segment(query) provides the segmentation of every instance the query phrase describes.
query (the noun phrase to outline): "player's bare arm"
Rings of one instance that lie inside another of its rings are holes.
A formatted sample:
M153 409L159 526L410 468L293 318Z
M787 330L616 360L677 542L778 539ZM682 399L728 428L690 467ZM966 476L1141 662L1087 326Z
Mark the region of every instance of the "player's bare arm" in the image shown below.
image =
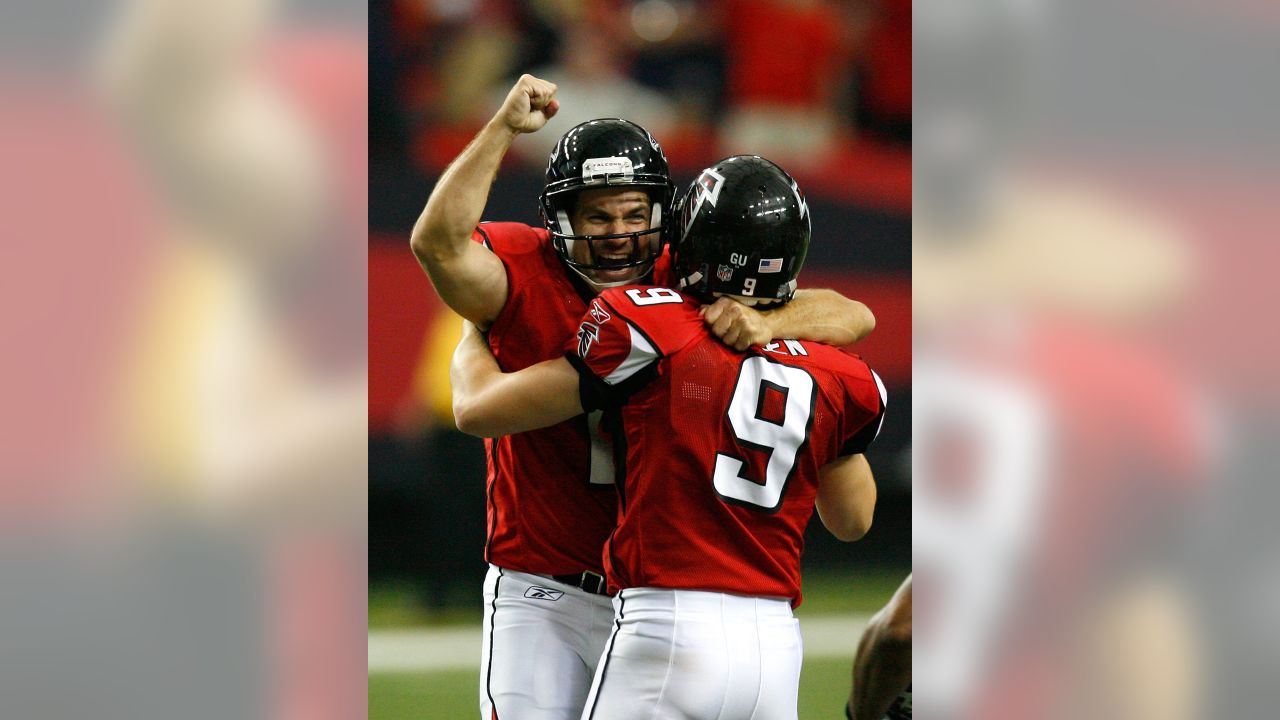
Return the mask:
M579 374L567 360L560 358L546 361L513 373L503 373L483 336L471 322L464 322L463 335L453 357L450 374L453 391L453 409L456 425L462 432L481 437L495 437L550 426L583 413L579 392Z
M756 310L726 297L719 298L715 303L704 307L702 316L714 335L727 345L739 351L780 338L802 339L837 346L849 345L868 336L875 329L875 316L866 305L828 289L798 290L791 302L775 309Z
M859 642L853 667L851 695L848 701L847 715L855 720L879 720L885 717L895 699L910 685L912 676L912 600L911 577L907 577L888 604L872 618Z
M471 240L472 233L479 222L501 161L518 134L536 132L559 110L555 84L525 74L513 86L499 110L441 176L411 234L411 248L441 297L452 309L469 320L485 327L496 318L506 301L508 289L505 267L497 256Z
M871 469L864 454L852 454L836 460L821 468L816 507L824 526L837 538L846 542L854 541L864 536L871 526L877 493Z

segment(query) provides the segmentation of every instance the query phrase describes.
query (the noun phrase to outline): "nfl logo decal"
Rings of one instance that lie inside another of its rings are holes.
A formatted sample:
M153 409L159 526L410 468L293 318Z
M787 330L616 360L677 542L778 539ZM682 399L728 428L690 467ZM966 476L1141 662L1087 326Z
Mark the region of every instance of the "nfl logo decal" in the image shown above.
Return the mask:
M716 273L718 280L725 282L729 281L733 275L733 268L724 264L719 264Z
M773 259L761 259L759 263L758 272L763 273L778 273L782 271L783 262L782 258L775 258Z

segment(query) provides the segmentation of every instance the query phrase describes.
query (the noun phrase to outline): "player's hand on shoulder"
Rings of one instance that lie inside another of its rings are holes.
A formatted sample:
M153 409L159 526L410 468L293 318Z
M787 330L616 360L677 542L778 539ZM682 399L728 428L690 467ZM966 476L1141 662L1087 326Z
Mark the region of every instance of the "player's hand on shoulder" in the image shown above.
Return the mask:
M703 306L700 312L705 323L713 334L725 344L740 352L753 345L764 344L773 339L773 330L767 315L726 297L721 297L712 304Z
M553 98L557 89L555 84L525 73L517 81L508 94L496 117L510 130L521 133L532 133L542 128L559 110L559 102Z

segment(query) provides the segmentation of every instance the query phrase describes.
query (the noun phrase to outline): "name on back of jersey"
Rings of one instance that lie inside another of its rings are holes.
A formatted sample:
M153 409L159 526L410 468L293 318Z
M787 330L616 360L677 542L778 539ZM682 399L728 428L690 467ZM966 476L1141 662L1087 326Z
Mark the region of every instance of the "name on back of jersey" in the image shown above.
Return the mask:
M775 340L761 347L763 351L778 354L782 354L794 356L808 356L809 354L800 341L792 339L787 339L779 341Z

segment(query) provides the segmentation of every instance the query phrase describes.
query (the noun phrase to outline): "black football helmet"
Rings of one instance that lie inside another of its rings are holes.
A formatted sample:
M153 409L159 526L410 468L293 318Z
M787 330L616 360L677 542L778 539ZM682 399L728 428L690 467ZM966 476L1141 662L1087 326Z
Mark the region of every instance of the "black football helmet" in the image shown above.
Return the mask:
M683 195L675 212L676 221L669 237L679 288L708 302L718 293L757 299L762 302L788 302L794 293L811 237L811 226L807 204L796 182L776 164L758 156L739 155L725 159L704 170Z
M642 267L646 273L661 252L666 235L663 230L664 213L670 214L674 193L665 156L657 140L638 124L622 119L598 119L581 123L565 133L552 150L546 172L546 184L540 199L540 211L544 224L550 233L554 247L565 263L591 281L596 282L584 271ZM597 188L634 188L646 191L651 201L650 229L646 231L591 236L576 233L570 222L577 195L582 190ZM633 237L631 258L610 259L598 254L595 241ZM576 248L576 243L585 243L586 251Z

